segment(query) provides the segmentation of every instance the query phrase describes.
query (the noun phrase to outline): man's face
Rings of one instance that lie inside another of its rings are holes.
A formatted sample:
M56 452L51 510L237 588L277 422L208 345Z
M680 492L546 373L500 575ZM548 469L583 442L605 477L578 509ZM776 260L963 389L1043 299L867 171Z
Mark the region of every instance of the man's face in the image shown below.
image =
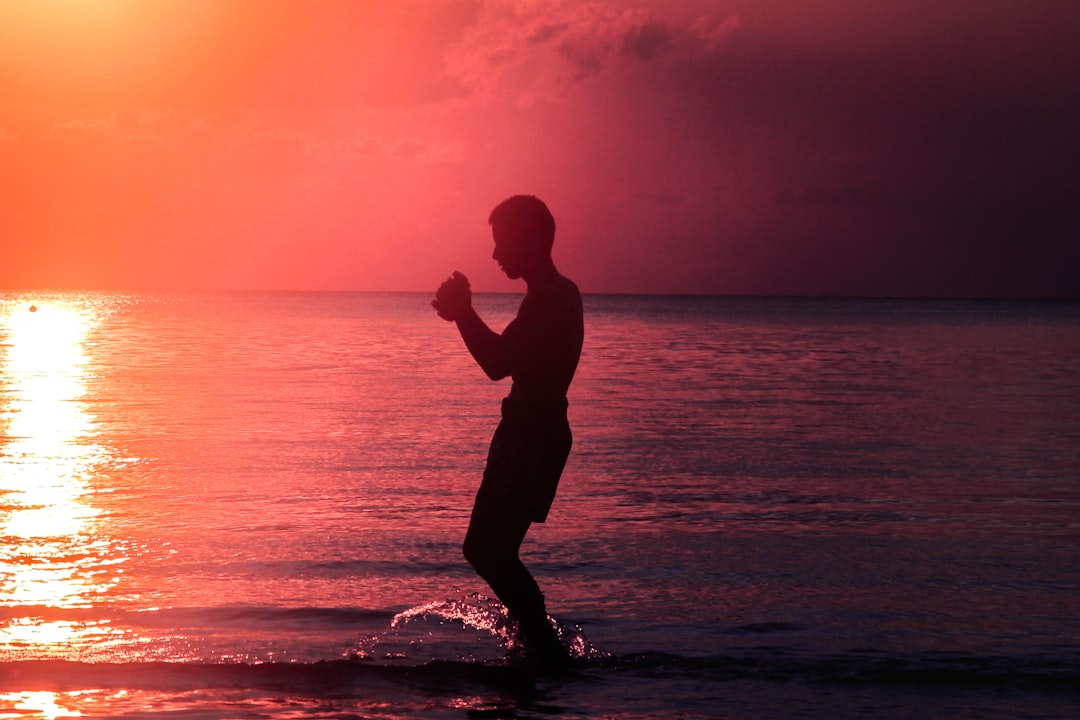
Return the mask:
M518 279L522 276L528 261L521 241L504 227L493 226L492 231L495 246L492 257L510 279Z

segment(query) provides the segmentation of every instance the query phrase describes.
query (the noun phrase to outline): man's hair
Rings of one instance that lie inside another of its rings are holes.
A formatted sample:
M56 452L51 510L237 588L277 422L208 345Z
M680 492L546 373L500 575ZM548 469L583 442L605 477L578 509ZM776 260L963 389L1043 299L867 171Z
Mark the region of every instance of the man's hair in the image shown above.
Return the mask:
M509 231L527 242L550 252L554 241L555 221L546 205L539 199L533 196L517 195L504 200L493 209L487 222L493 227L497 226Z

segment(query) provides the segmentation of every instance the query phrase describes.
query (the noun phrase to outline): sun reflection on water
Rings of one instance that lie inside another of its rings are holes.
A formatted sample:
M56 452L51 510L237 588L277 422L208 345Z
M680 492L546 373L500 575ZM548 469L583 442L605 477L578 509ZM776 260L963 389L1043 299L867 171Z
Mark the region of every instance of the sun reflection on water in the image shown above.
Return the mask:
M104 449L95 440L93 419L83 406L87 369L86 340L94 325L93 313L84 308L57 303L38 307L10 306L0 316L0 547L0 605L8 609L0 623L0 651L50 651L85 635L101 634L100 623L42 617L44 608L88 608L114 585L116 573L106 567L122 560L111 556L108 544L94 538L101 512L90 504L95 468L107 459Z
M59 704L63 699L59 693L44 691L25 691L0 694L0 704L10 704L14 712L0 712L0 718L27 718L29 713L33 713L32 717L40 717L49 720L64 717L78 717L83 714L76 710L67 709Z

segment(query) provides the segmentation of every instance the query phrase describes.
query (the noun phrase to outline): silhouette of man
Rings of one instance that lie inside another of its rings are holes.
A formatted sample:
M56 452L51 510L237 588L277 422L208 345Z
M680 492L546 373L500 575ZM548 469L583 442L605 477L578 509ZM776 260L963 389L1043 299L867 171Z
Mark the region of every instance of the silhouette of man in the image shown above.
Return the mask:
M512 376L511 390L502 403L502 418L493 436L481 485L477 494L463 548L466 559L493 590L518 623L528 657L546 665L563 665L569 657L548 620L543 594L519 556L519 548L532 522L545 522L571 447L571 433L567 418L567 391L578 364L583 340L582 298L575 284L557 271L551 257L556 222L545 204L533 196L514 196L499 204L489 216L494 242L493 258L510 279L524 279L528 288L517 314L500 335L489 328L472 307L470 286L465 276L456 272L440 286L432 303L441 318L455 322L467 348L482 370L494 381Z

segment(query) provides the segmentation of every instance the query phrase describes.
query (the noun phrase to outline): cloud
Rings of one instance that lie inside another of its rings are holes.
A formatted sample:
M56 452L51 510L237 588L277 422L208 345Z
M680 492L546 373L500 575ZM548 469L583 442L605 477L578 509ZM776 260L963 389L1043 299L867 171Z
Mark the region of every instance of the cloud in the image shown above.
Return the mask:
M428 163L452 163L461 162L467 157L461 142L439 143L430 142L416 138L404 138L392 143L379 143L383 154L399 159Z
M387 160L434 164L463 162L468 157L463 143L458 140L440 141L423 138L417 135L403 135L396 137L380 138L369 136L362 136L326 141L317 149L328 157L345 158L359 158L365 161L383 161Z
M295 153L311 158L346 163L357 158L366 162L377 161L392 161L427 164L460 163L468 157L462 141L435 141L412 135L384 138L370 136L338 137L310 132L302 132L257 126L244 131L236 140L236 146L259 152Z
M564 23L559 24L549 24L543 25L527 38L527 42L531 45L543 44L569 29L568 24Z
M650 19L641 25L632 27L623 38L622 50L623 54L647 61L670 48L673 43L672 32L666 23L654 19Z
M111 120L107 118L97 117L99 118L82 118L55 123L50 132L54 135L62 135L66 133L78 134L82 133L108 135L112 134L113 130L113 124Z
M475 21L459 42L449 48L446 60L447 75L482 99L509 98L523 106L539 101L558 102L580 83L617 68L663 61L673 62L710 54L741 25L737 17L664 18L645 8L629 8L615 1L539 3L525 6L503 0L491 0L483 5Z
M175 112L150 108L120 108L106 115L91 116L56 122L51 126L50 133L53 137L80 136L85 139L98 139L109 143L123 145L142 143L149 143L155 145L165 145L164 135L173 129L182 126L190 130L197 129L198 123L194 119L180 119Z

